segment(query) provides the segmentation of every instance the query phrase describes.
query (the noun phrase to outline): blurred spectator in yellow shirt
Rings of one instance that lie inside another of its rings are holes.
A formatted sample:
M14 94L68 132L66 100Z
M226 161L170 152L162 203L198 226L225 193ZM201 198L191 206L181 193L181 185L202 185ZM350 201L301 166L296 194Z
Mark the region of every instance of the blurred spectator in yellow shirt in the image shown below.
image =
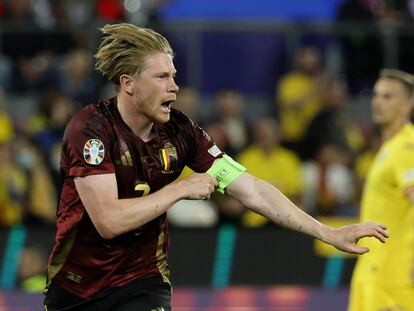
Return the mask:
M313 118L320 109L321 105L321 96L325 91L329 76L323 68L319 51L314 47L306 46L296 51L295 56L295 69L282 77L276 86L276 90L275 97L278 108L279 117L282 134L282 139L284 144L295 151L299 151L299 146L308 125Z
M56 211L56 189L45 163L44 158L38 148L26 137L20 133L20 135L15 133L13 122L2 107L5 98L0 94L0 225L8 227L28 221L29 222L35 221L44 224L54 224Z
M247 168L250 173L262 179L275 186L296 204L300 206L302 194L301 171L301 164L300 160L296 154L280 145L280 130L277 121L271 118L261 118L254 123L253 130L253 143L246 148L246 150L240 153L237 158L238 162ZM242 225L249 227L256 227L261 226L268 222L267 219L247 209L242 216Z
M24 171L15 164L12 147L12 142L14 138L14 132L13 125L10 119L4 111L0 110L0 225L6 227L10 227L22 222L25 203L26 199L27 181Z

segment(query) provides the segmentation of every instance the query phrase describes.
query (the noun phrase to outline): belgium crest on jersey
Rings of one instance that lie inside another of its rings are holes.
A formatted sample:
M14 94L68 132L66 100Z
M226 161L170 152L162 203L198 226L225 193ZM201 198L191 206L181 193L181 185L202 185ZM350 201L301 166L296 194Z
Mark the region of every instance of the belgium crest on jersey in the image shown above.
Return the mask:
M163 148L159 150L160 159L161 159L162 168L163 172L170 172L174 171L177 165L178 159L177 152L175 146L170 143L166 143Z

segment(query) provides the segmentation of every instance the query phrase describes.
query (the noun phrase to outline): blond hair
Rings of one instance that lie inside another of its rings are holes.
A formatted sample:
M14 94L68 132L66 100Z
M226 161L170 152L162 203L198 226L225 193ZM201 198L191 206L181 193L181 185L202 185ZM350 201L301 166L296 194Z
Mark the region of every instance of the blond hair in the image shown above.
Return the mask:
M393 79L399 81L403 86L407 93L409 97L413 97L414 95L414 75L407 73L407 72L396 69L382 69L380 72L380 78L389 79Z
M138 27L134 25L125 23L106 25L100 29L104 36L102 43L101 43L95 56L96 60L95 68L105 77L116 85L119 85L119 79L122 74L126 74L136 76L142 71L145 65L146 57L152 54L159 52L170 54L173 58L173 51L167 39L160 34L151 29Z

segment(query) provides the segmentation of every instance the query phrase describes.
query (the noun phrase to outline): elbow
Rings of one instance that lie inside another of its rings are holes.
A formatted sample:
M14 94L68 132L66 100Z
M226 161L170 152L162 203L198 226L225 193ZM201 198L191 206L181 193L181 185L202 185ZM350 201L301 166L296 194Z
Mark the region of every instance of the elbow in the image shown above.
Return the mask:
M244 206L248 207L250 209L255 210L258 205L260 201L260 196L257 190L258 189L249 189L249 191L246 191L240 199L240 200Z
M261 180L255 177L254 178L247 191L243 193L243 195L241 199L241 202L247 207L252 210L261 214L261 210L266 203L267 203L266 196L266 190L265 192L266 186L265 188L266 184Z
M99 234L103 239L108 240L113 239L123 233L118 229L121 227L116 225L116 220L114 217L107 215L102 215L97 219L93 220L93 223L95 228Z
M98 233L103 239L108 240L115 238L120 235L126 232L125 228L127 227L125 223L125 217L122 216L122 211L120 206L117 200L113 201L107 200L103 202L99 202L97 208L88 211L92 222L95 228Z
M112 230L108 229L109 228L105 228L99 227L101 228L96 227L97 231L102 238L106 240L109 240L114 238L119 235L118 234Z
M98 224L95 224L95 228L99 234L103 239L108 240L112 239L119 235L114 228L109 225L102 223Z
M242 203L247 207L252 210L257 210L257 207L259 202L259 198L256 192L251 192L244 197L246 198L243 198Z

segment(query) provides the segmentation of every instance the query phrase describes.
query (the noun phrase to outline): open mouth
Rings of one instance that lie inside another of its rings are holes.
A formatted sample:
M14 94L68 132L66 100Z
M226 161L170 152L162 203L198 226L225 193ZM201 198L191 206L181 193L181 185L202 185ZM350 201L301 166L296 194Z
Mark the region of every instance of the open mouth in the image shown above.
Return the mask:
M161 104L161 108L164 112L169 113L171 109L171 105L175 102L172 100L164 102Z

